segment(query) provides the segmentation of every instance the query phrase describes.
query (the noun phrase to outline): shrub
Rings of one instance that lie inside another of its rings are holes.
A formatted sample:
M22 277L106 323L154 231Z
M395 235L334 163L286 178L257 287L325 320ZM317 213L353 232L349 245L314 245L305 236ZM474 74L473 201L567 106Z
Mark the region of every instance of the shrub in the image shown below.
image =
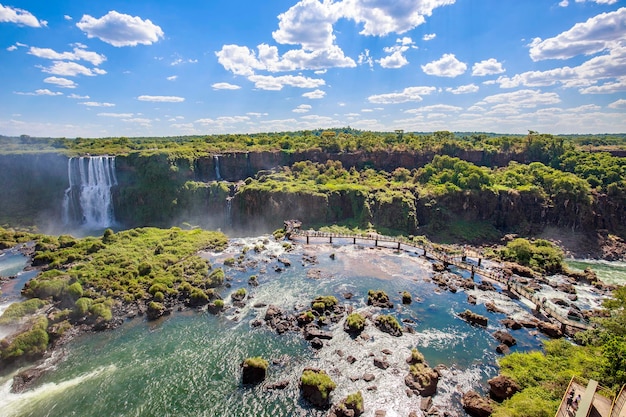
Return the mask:
M402 296L402 300L403 304L409 304L412 302L412 298L411 294L407 291L403 291Z
M157 292L165 293L168 292L168 287L165 285L161 283L155 283L149 288L148 292L154 296Z
M82 286L79 282L75 282L68 287L68 292L71 297L75 299L78 299L83 296L83 290Z
M267 370L269 366L269 362L266 360L260 357L249 357L251 358L246 358L243 363L245 367L246 366Z
M47 331L48 321L46 317L40 316L34 320L30 329L23 332L14 337L7 345L0 345L0 358L5 359L16 359L22 357L32 358L40 355L44 353L48 346L49 338Z
M236 261L233 257L229 257L223 261L223 264L226 266L231 266L231 267L235 265Z
M160 302L162 302L165 298L164 293L160 291L156 291L153 296L155 301Z
M33 298L25 301L14 303L8 306L0 318L0 324L9 324L17 321L27 315L31 315L46 304L46 302L42 300L37 298Z
M338 304L337 298L333 296L318 296L311 303L314 310L322 312L322 311L331 309Z
M336 388L336 384L328 375L325 371L319 370L305 369L301 377L301 382L302 386L309 386L316 387L320 393L323 399L327 399L330 392Z
M204 304L205 304L209 301L209 297L208 296L204 291L199 288L195 287L193 287L190 293L190 302L195 305Z
M353 332L359 332L363 330L365 326L365 318L360 314L355 312L348 315L346 319L346 325L349 330Z
M106 321L108 321L112 320L112 314L111 310L106 304L102 303L96 303L91 306L90 311L96 318L100 318L100 317Z
M213 304L216 308L222 309L224 306L224 301L222 299L218 299L214 301Z
M74 309L74 313L79 317L83 317L88 314L89 311L93 303L93 301L91 298L87 298L83 297L84 298L79 298L75 303Z
M209 274L207 284L211 287L216 287L223 284L225 277L224 271L220 268L214 270Z
M364 408L362 395L361 391L357 391L359 392L349 394L346 398L344 402L346 408L354 410L359 412L359 414L363 412Z

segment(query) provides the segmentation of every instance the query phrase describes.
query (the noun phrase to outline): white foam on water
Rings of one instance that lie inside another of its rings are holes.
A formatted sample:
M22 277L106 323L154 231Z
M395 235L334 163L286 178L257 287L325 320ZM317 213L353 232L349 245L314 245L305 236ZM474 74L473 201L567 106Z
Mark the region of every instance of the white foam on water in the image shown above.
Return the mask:
M38 387L19 394L11 393L12 380L12 376L7 380L2 382L0 389L0 409L6 417L16 416L25 414L31 409L37 409L40 402L59 395L70 389L79 385L85 381L115 372L117 368L114 364L105 367L101 367L91 372L83 374L69 380L56 383L46 383Z

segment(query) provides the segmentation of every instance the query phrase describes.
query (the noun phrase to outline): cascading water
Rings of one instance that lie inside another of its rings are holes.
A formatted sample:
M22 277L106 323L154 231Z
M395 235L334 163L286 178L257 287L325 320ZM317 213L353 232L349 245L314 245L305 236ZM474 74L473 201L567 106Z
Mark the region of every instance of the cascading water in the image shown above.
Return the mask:
M222 178L220 172L219 156L217 155L215 155L213 156L215 169L216 178L218 181L222 180Z
M86 157L70 158L68 162L68 170L69 186L66 190L63 205L63 220L66 225L77 224L89 228L105 228L114 224L114 214L112 202L111 187L117 185L117 180L115 172L115 157L109 156L96 156L92 157Z

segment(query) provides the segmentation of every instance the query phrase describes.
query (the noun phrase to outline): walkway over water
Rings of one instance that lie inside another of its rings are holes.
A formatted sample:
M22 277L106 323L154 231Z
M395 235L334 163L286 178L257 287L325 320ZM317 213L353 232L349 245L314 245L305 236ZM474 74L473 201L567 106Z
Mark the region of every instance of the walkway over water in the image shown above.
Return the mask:
M621 391L617 397L609 390L599 385L597 381L584 379L579 377L572 377L555 417L626 417L626 386L622 387ZM576 404L568 398L574 399L579 396L579 400Z
M545 298L541 299L532 289L520 282L516 276L509 276L505 274L503 265L497 262L490 261L491 264L496 264L496 268L483 266L483 255L474 251L464 250L459 253L448 253L432 245L409 241L408 239L381 235L374 233L369 233L365 235L321 232L310 230L301 230L297 228L287 228L287 233L290 238L298 237L306 239L306 244L310 243L312 239L333 244L354 244L366 242L372 243L377 247L385 247L398 250L411 251L418 249L423 251L422 256L442 262L447 267L451 265L470 272L473 279L476 274L505 285L508 290L515 294L528 300L534 304L537 312L541 311L561 324L562 330L567 326L579 330L586 330L592 328L589 323L571 319L563 315L555 309L546 304Z

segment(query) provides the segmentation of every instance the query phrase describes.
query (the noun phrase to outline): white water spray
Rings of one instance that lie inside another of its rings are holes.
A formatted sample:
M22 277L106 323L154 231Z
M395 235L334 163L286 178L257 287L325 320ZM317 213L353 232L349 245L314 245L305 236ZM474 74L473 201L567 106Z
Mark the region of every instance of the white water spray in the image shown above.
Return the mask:
M213 157L214 161L215 171L217 181L221 181L222 179L220 171L219 157L218 155L214 155Z
M69 186L66 190L63 205L63 221L66 225L74 223L90 228L105 228L114 224L114 215L111 192L111 187L117 185L117 179L115 173L115 157L109 156L70 158L68 162L68 170Z

